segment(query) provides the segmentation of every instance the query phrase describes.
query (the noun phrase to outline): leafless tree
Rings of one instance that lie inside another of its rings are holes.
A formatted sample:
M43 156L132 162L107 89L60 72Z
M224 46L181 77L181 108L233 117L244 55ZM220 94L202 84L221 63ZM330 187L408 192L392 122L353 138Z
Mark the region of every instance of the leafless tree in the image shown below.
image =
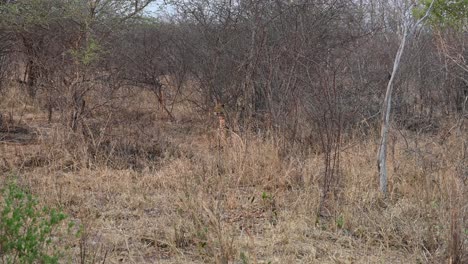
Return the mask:
M388 178L386 161L387 163L387 140L389 128L390 117L392 101L393 83L400 66L400 62L408 40L415 32L417 28L428 16L434 2L432 0L431 5L427 11L425 16L418 20L415 24L411 25L411 19L408 12L410 12L413 5L403 7L404 11L403 18L403 33L399 47L395 57L393 68L387 87L383 106L382 115L381 141L379 146L378 157L378 169L380 177L380 189L385 195L387 192L387 184Z

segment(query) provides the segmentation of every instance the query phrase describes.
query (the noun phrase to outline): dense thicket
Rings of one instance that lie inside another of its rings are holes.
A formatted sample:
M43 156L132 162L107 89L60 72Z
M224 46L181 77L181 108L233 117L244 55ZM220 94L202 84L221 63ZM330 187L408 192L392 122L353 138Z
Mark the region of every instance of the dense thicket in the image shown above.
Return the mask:
M229 120L236 131L278 131L294 142L309 143L322 141L334 134L335 138L357 127L367 132L378 119L385 87L392 69L393 58L402 34L403 9L410 7L404 2L391 4L384 1L210 1L198 0L165 2L169 12L165 17L144 17L142 11L151 1L59 1L32 0L28 1L7 1L1 4L0 74L3 86L7 80L19 82L30 96L41 103L51 119L54 112L59 111L62 122L76 131L81 120L93 115L93 111L113 105L113 99L123 87L139 87L153 91L164 111L174 122L177 118L171 113L175 103L190 102L197 110L208 111L215 102L223 102L230 111ZM443 116L461 113L465 107L467 94L466 37L462 29L424 27L419 30L403 58L402 69L396 74L395 119L399 126L416 131L437 129L437 123ZM92 95L93 100L85 100Z
M94 107L85 107L84 99L91 90L100 92L101 101L111 101L113 92L126 85L138 86L153 90L173 120L169 105L184 100L192 102L195 107L208 110L215 100L226 104L233 113L230 117L238 130L269 127L278 129L297 140L304 140L314 132L300 127L302 121L322 123L321 119L337 119L340 127L347 128L371 121L378 115L401 32L401 10L405 5L390 4L385 1L209 1L197 0L168 2L170 13L164 18L142 17L141 10L152 1L8 1L1 4L1 41L0 52L2 81L9 78L21 82L32 98L37 96L51 113L55 108L63 112L74 112L65 118L73 128L82 115ZM421 129L421 123L461 111L467 91L467 70L460 66L466 56L466 35L459 31L422 28L404 57L403 67L397 78L395 111L398 123L411 129ZM165 88L162 79L169 76L177 87L176 93Z

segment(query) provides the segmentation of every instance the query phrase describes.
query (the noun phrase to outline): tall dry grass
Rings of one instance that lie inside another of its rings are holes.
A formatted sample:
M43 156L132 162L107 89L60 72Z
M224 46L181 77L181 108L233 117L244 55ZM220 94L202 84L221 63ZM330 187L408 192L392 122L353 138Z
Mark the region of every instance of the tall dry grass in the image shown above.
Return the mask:
M466 128L452 129L456 121L450 121L433 134L421 134L393 129L389 165L390 173L388 198L378 193L376 163L377 137L371 134L364 137L347 136L342 148L339 191L326 202L325 210L320 210L322 199L323 157L310 146L291 146L282 135L233 134L224 142L216 141L216 125L210 125L209 117L201 118L185 106L175 111L176 118L185 122L167 123L145 94L141 104L122 103L118 109L104 111L84 121L81 133L72 133L58 123L47 124L45 116L34 103L26 102L27 108L11 101L2 103L2 112L12 112L16 124L34 132L34 139L28 142L0 142L2 157L2 179L13 174L45 204L63 208L86 231L79 241L69 241L75 251L70 257L73 263L85 262L100 263L104 260L109 263L397 263L464 263L468 261L467 181Z

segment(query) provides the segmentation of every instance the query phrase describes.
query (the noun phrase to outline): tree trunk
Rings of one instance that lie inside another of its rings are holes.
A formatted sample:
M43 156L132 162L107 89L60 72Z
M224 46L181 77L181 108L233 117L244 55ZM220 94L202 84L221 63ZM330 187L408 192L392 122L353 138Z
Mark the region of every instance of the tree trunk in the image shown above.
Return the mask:
M393 84L395 76L400 66L400 61L406 45L407 40L417 27L421 23L427 18L431 10L434 3L434 0L433 0L430 5L424 16L417 21L411 29L409 28L408 19L405 13L404 16L404 26L403 35L397 52L395 58L392 73L390 79L388 83L384 101L382 114L381 137L381 141L379 146L377 163L378 167L380 183L380 191L385 194L387 193L387 184L388 180L387 167L387 147L388 139L389 124L391 109L391 101L393 89ZM410 6L408 10L411 10L413 6Z
M381 140L378 153L378 167L380 178L380 191L386 194L387 190L387 177L388 179L386 162L387 160L387 140L389 128L389 123L391 108L391 103L393 88L393 83L397 72L400 66L400 61L406 45L406 41L408 36L408 27L405 25L403 36L398 50L395 57L392 73L390 79L388 83L383 106L382 117L381 136Z

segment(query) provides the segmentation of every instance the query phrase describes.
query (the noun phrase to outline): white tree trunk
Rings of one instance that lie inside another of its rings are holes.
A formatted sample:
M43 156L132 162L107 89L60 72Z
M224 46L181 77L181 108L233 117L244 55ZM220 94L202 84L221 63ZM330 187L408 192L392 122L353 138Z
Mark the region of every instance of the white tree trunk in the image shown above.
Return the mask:
M388 179L386 162L387 160L387 137L389 129L389 124L391 108L391 103L393 88L393 84L395 77L400 65L401 58L405 48L408 35L408 26L405 24L403 36L399 47L395 57L392 73L390 79L388 83L384 101L382 116L381 137L381 141L379 146L378 157L378 166L380 177L380 191L386 194L387 190L387 183Z
M392 73L390 79L388 83L383 106L382 116L381 135L381 139L378 152L378 165L380 184L380 191L386 194L387 192L388 179L387 168L387 141L389 129L389 124L391 109L391 103L393 88L393 83L397 72L400 66L400 61L406 45L408 39L418 26L421 23L428 17L434 3L434 0L433 0L430 5L425 15L416 22L410 30L409 25L409 19L407 14L403 14L404 20L403 27L404 25L403 35L397 52L395 58ZM408 8L410 11L413 7L413 5Z

